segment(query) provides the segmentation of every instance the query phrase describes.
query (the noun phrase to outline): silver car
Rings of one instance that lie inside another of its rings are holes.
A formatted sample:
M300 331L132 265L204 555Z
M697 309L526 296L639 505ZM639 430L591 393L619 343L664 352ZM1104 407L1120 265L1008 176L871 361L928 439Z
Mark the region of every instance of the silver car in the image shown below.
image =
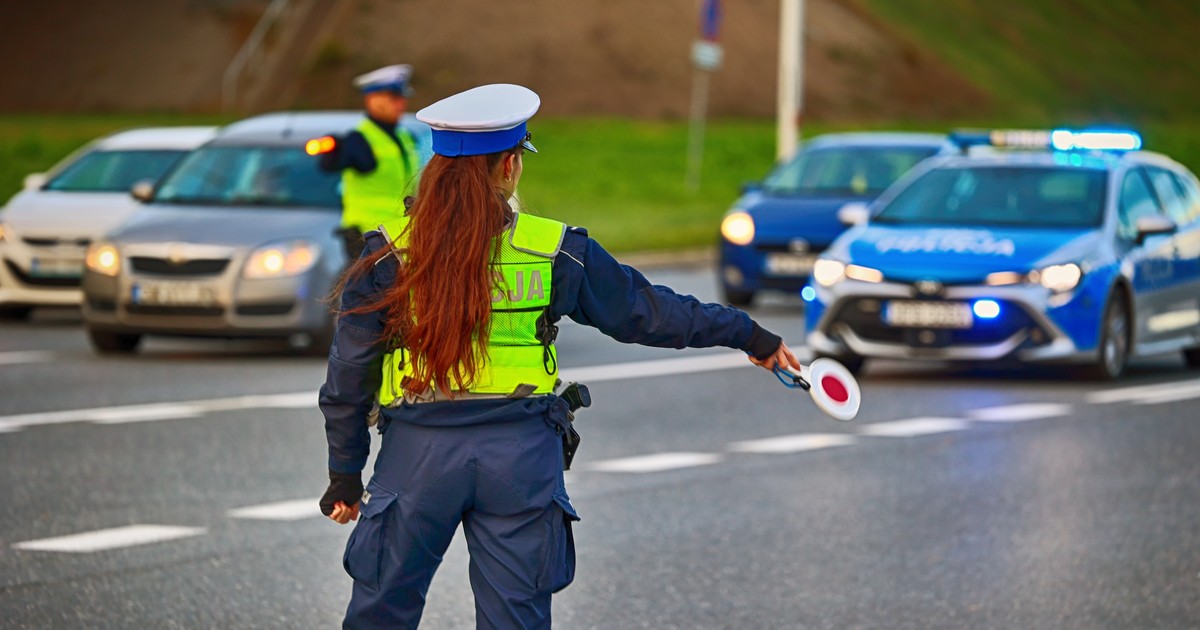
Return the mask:
M111 134L90 143L61 161L47 173L34 173L26 177L24 190L14 196L0 213L0 317L11 319L25 318L35 306L78 306L82 299L80 285L86 248L94 240L123 222L137 210L139 205L128 193L134 182L157 180L189 151L212 139L216 127L164 127L135 129Z
M134 353L144 335L270 338L286 338L317 353L327 352L332 326L331 310L325 300L347 263L341 241L335 234L340 218L339 176L320 171L314 158L305 153L304 142L317 136L345 133L362 119L359 113L348 112L270 113L225 126L212 141L190 154L154 188L133 191L146 202L141 212L89 249L83 283L85 324L93 347L100 353Z

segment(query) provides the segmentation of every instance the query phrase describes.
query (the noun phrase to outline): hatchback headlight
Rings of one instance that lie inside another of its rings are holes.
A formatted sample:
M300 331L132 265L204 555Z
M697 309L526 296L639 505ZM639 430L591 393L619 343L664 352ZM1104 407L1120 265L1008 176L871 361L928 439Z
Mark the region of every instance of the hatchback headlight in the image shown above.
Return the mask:
M1083 274L1081 267L1073 263L1053 265L1030 273L1030 279L1039 283L1044 287L1054 292L1065 292L1074 289L1079 283Z
M318 250L314 244L304 241L269 244L253 251L246 262L243 272L244 277L253 279L260 278L271 278L293 276L306 272L313 267L317 259Z
M88 248L85 257L85 264L88 269L105 276L116 276L120 270L120 252L113 244L97 244Z
M841 262L829 259L818 259L815 263L813 269L813 278L821 285L827 287L833 286L842 280L845 276L846 265Z
M752 242L755 235L755 227L753 219L749 214L743 211L736 211L729 214L723 219L720 230L723 237L734 245L746 245Z
M7 225L3 223L0 223L0 242L4 242L6 240L6 236L9 231L9 229Z

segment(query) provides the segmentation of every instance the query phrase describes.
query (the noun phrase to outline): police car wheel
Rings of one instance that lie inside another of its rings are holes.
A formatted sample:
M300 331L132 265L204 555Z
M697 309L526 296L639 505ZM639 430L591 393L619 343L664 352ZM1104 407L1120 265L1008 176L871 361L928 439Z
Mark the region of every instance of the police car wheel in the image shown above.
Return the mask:
M33 309L31 307L15 306L7 306L3 307L0 307L0 320L18 321L27 319Z
M130 354L135 353L141 341L142 335L138 334L126 334L88 329L88 335L92 346L98 354Z
M1200 348L1185 349L1183 353L1186 365L1190 368L1200 368Z
M1112 296L1106 308L1102 326L1098 357L1091 369L1091 376L1099 380L1114 380L1122 375L1128 362L1130 349L1129 320L1129 308L1121 293Z
M723 296L726 303L735 306L750 306L753 302L755 295L754 291L743 291L724 286L723 289Z

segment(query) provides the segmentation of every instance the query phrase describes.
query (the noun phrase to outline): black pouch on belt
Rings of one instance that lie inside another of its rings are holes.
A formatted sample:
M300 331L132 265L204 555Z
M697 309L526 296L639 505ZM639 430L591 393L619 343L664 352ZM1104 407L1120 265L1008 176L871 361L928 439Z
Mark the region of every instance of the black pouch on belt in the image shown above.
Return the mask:
M570 466L581 441L580 435L573 426L574 412L581 408L591 406L590 393L586 385L572 382L564 388L559 397L566 401L569 409L568 418L569 422L564 425L562 433L564 470L570 470Z

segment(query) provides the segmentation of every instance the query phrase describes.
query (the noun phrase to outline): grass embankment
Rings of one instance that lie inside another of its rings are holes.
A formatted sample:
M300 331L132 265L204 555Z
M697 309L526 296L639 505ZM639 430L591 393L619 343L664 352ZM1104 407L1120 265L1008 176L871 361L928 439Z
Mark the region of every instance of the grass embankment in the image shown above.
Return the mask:
M773 163L775 134L773 121L717 121L708 125L700 190L692 192L685 187L687 127L685 122L643 122L619 120L538 119L532 126L540 154L528 156L520 194L530 211L585 227L610 250L620 252L704 247L714 245L720 218L737 197L742 183L761 178ZM174 116L0 116L0 193L5 199L18 190L26 173L41 171L86 142L109 131L141 125L184 124L211 124L218 119ZM1185 125L1152 124L1143 129L1148 148L1165 152L1196 170L1200 165L1200 123ZM809 126L805 134L866 128L945 131L949 127L934 123L896 124L876 122L866 126ZM980 122L962 126L988 126Z

